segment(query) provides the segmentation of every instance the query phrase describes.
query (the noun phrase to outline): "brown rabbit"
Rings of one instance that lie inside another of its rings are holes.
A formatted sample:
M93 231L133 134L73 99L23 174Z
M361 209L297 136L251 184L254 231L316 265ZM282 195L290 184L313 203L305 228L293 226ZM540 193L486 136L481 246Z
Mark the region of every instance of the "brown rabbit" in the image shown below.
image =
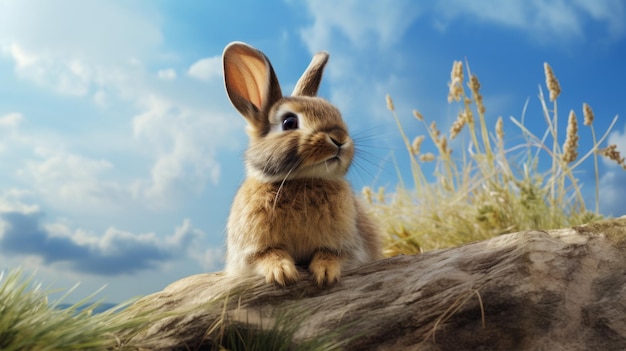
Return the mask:
M329 285L337 282L343 269L353 268L381 257L381 244L378 230L353 193L345 177L354 155L354 145L338 109L327 101L316 96L328 55L324 52L317 53L296 85L291 97L283 97L276 75L267 57L260 51L244 43L234 42L226 47L223 54L225 87L230 100L248 123L249 146L245 154L246 178L235 196L228 222L226 273L232 275L260 274L270 283L284 285L300 280L296 265L307 265L318 285Z

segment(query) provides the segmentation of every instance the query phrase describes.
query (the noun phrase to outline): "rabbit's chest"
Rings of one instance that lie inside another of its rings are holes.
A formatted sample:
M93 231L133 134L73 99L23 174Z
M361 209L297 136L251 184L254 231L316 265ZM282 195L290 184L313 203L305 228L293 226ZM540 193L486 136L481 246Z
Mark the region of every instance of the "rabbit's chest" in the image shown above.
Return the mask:
M268 204L273 208L268 208L268 212L272 215L274 223L281 227L288 226L294 229L299 228L303 231L319 230L325 227L337 227L351 217L354 210L354 202L350 193L341 192L334 192L318 189L301 189L301 191L290 194L293 196L282 196L273 204Z
M288 247L290 251L301 252L304 257L309 251L321 247L338 247L349 238L353 236L356 230L356 208L353 196L350 188L340 187L320 187L302 186L287 189L284 194L279 193L279 197L274 199L274 203L267 203L272 208L267 208L270 235L278 244Z

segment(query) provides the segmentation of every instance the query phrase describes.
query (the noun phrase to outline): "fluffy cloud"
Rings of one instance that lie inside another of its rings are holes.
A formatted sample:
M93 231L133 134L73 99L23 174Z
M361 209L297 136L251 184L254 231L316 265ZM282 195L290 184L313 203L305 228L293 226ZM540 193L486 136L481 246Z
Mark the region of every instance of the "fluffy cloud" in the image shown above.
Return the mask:
M613 216L621 216L626 215L626 200L623 195L626 194L626 171L621 169L613 168L603 174L600 180L600 207L601 213Z
M159 70L157 73L158 78L164 80L172 80L176 79L177 75L175 70L170 68L171 69L167 69Z
M0 155L7 149L6 140L15 136L16 131L19 124L23 119L22 115L18 113L11 113L0 117Z
M140 180L133 184L133 190L134 196L145 199L154 205L158 205L162 201L171 201L183 193L199 193L209 181L217 185L220 174L220 166L216 159L217 147L228 144L227 136L231 133L232 123L226 123L227 118L215 112L195 109L177 104L161 97L152 96L142 99L141 104L143 112L134 117L132 126L135 139L139 141L154 154L155 160L151 169L149 178Z
M192 64L188 70L188 75L194 78L204 81L211 81L212 79L216 79L222 76L222 67L221 56L215 56L213 57L203 58Z
M308 10L314 19L311 27L306 28L301 31L301 37L311 52L327 49L331 41L336 40L337 33L348 38L351 44L362 49L372 44L372 38L379 47L386 49L400 40L400 36L411 24L419 12L419 8L414 1L395 1L392 5L382 2L365 2L353 0L339 2L328 0L312 0L307 2Z
M120 79L120 73L115 67L135 65L138 58L162 42L161 33L150 16L151 12L149 7L141 10L122 6L116 3L96 0L88 3L74 0L62 0L53 4L47 1L2 1L0 17L0 52L15 61L15 69L18 75L63 94L82 96L88 94L95 88Z
M19 120L11 116L3 117L0 129L11 128L21 136L20 148L27 152L10 167L53 204L55 199L65 201L69 204L88 203L92 205L132 203L136 205L155 207L175 204L176 200L188 195L200 193L208 182L218 183L221 168L215 157L219 148L235 143L226 143L231 124L225 120L224 111L231 111L226 102L221 81L213 78L221 75L220 56L200 60L189 68L189 76L209 82L211 87L203 86L202 92L220 98L221 104L198 95L198 81L177 79L176 71L171 68L158 70L156 75L148 67L156 60L158 64L170 64L171 57L159 51L162 37L150 7L145 4L141 8L98 0L87 4L81 1L63 0L55 5L36 0L38 11L32 11L33 2L0 2L0 53L11 60L18 76L55 92L79 98L89 98L97 107L116 109L116 122L133 130L107 127L98 145L98 156L86 155L77 144L95 144L84 135L60 130L39 132L54 135L63 145L42 142L38 135L16 129ZM143 173L125 174L120 181L120 162L143 166ZM0 139L0 153L8 147ZM128 151L122 153L118 150L124 146ZM77 113L71 118L85 118Z
M476 20L495 24L505 27L515 28L531 34L538 40L552 42L564 39L575 39L584 37L584 22L589 19L606 24L607 32L613 37L621 37L626 35L626 25L623 20L626 13L626 8L620 0L579 0L570 2L556 1L528 1L520 0L501 2L495 2L483 0L474 1L449 0L438 2L434 9L435 13L442 17L439 26L446 27L453 19Z
M99 275L133 274L143 270L155 269L168 262L178 260L186 256L188 251L192 250L197 239L203 234L200 230L193 228L190 221L186 220L169 236L160 239L155 233L135 234L110 227L103 235L95 235L79 230L73 230L62 224L45 225L42 220L43 214L36 209L29 211L0 211L0 251L7 255L16 255L40 258L45 265L62 264L77 272Z
M36 154L41 157L37 160L26 161L26 168L20 170L18 175L30 181L31 187L38 190L40 194L47 198L63 202L67 205L83 206L90 205L101 205L105 203L113 205L130 199L122 184L111 181L102 180L102 175L113 168L112 164L105 160L90 159L80 155L60 151L36 150Z

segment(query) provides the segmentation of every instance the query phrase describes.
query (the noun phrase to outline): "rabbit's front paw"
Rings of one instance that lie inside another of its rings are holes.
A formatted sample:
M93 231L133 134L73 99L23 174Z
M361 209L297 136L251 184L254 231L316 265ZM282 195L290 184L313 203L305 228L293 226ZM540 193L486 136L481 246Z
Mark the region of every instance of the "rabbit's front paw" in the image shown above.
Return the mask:
M318 286L329 286L334 284L339 280L341 273L341 261L339 256L335 253L325 250L321 250L316 252L309 266L309 269L312 274L315 281Z
M297 282L299 279L299 275L293 259L289 254L281 250L275 250L264 254L263 257L258 259L257 264L257 268L261 274L265 277L267 283L274 283L283 286Z

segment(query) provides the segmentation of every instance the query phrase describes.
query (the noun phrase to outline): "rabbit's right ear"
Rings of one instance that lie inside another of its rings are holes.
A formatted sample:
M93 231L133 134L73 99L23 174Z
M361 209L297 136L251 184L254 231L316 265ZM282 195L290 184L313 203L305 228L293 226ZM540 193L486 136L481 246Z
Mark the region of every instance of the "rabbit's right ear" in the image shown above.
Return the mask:
M225 87L230 100L236 109L245 117L249 124L263 134L269 130L269 123L267 115L272 105L282 97L281 89L273 69L267 57L260 51L242 42L233 42L226 46L223 55L223 63Z

